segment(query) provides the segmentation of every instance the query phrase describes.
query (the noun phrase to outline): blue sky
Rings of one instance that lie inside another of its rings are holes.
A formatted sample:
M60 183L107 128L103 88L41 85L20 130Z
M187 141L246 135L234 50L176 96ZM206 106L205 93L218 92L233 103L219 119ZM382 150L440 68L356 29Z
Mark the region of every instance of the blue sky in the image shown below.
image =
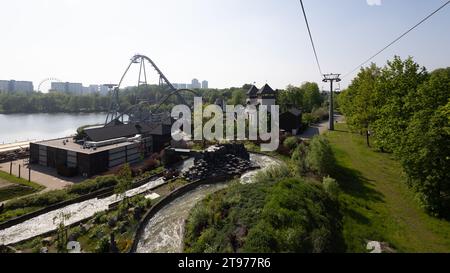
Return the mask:
M0 20L0 79L33 80L36 88L41 79L55 77L64 81L81 82L85 84L97 83L118 82L131 57L137 52L151 57L172 82L189 82L192 78L207 79L212 87L230 87L255 82L260 85L267 82L275 88L283 88L289 84L297 85L304 81L316 81L322 85L312 52L298 0L61 0L3 0L0 4L1 15ZM346 73L446 1L442 0L382 0L380 5L368 5L367 0L304 0L323 72ZM415 60L429 69L450 66L450 5L440 12L374 60L380 65L396 54L403 57L414 56ZM133 72L125 83L131 85L137 82L137 72ZM352 79L352 75L343 81L343 87ZM158 78L153 74L150 79L156 84Z

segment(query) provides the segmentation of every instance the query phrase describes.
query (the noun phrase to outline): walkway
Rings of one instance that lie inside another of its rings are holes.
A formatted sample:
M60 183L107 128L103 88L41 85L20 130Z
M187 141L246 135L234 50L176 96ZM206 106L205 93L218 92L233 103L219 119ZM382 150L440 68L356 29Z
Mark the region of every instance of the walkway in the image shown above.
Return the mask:
M300 138L303 139L310 139L317 135L321 135L328 131L328 126L329 122L328 120L317 124L312 124L306 131L299 135ZM335 117L335 122L337 121L338 123L342 121L343 119L344 118L340 115L336 115L335 113L334 119Z
M113 194L113 195L103 198L94 198L45 213L11 227L1 230L0 231L0 245L8 245L23 241L46 233L55 230L60 220L61 215L66 215L70 218L64 221L66 225L71 225L92 217L95 213L108 210L110 205L121 201L124 197L124 195ZM162 178L156 178L141 186L127 191L125 195L128 197L132 197L149 191L167 182Z
M41 166L37 165L33 165L31 172L31 181L32 181L47 188L43 192L54 190L63 189L75 183L85 180L85 178L79 176L74 178L65 178L57 174L55 170ZM19 177L19 164L21 167L21 177L28 180L28 171L27 164L26 160L18 160L13 162L12 174ZM0 170L9 173L10 171L10 162L0 163Z
M27 148L29 147L30 141L25 141L27 142L20 142L8 144L0 144L0 153L5 152L13 151L15 150Z

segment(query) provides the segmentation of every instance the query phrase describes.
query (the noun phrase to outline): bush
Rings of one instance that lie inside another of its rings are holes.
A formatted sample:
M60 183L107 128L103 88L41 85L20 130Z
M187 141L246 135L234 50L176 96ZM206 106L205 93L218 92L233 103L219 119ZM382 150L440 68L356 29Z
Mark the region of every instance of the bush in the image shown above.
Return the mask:
M314 122L319 122L323 120L327 120L329 117L329 112L327 108L323 107L315 109L314 109L312 113L312 116L314 120Z
M300 145L299 144L293 153L292 152L291 160L293 167L294 173L301 176L305 174L308 170L306 162L306 158L308 150L307 146L302 142Z
M342 233L341 216L338 208L338 204L329 197L320 185L313 183L309 183L296 178L289 178L278 182L270 191L267 201L262 212L260 223L268 224L274 230L276 241L276 248L269 250L279 252L326 252L342 250L343 246L342 241ZM257 248L252 251L260 252ZM270 232L270 229L266 228L265 231ZM254 231L250 230L249 235ZM261 249L266 252L266 248Z
M207 208L197 207L192 211L191 217L189 223L189 229L193 231L193 236L200 236L200 235L205 228L207 228L208 224L209 214Z
M284 140L283 145L289 149L290 151L294 150L297 146L298 142L298 138L294 136L292 136L285 139L287 140Z
M277 252L278 247L277 242L275 231L271 225L267 223L262 221L263 222L258 223L255 227L251 229L247 237L243 251L250 253L270 253Z
M338 197L340 192L340 188L338 182L337 184L336 180L328 176L326 177L324 177L323 180L322 184L325 191L326 192L327 192L332 199L337 200Z
M67 192L82 195L91 193L104 188L115 186L118 182L117 177L116 177L112 175L107 175L109 176L103 176L99 177L76 184L72 185Z
M315 122L315 120L312 114L310 113L304 113L302 116L302 123L307 124L308 126Z
M324 176L332 173L335 168L335 161L333 153L330 145L328 141L325 137L321 136L316 136L311 140L308 153L307 152L306 162L309 169L310 170L322 176Z
M275 166L271 167L264 171L258 172L255 177L255 183L274 183L280 179L287 177L291 175L290 169L286 166L285 165L281 165L279 166Z
M20 199L12 200L5 204L5 210L11 210L20 208L35 207L44 207L58 203L73 197L64 190L56 190L45 193L26 197Z
M175 163L181 161L181 157L176 154L175 151L174 151L170 149L163 149L165 150L161 151L161 163L165 166L167 166Z
M97 245L95 249L95 252L98 253L107 253L109 252L110 244L109 238L105 236L106 237L103 237L99 240Z
M243 252L262 253L285 252L338 252L343 251L345 247L342 236L342 219L337 201L331 198L319 183L306 182L298 178L289 178L279 179L270 177L282 169L274 169L265 175L263 181L259 183L242 185L237 183L222 191L215 193L199 203L191 214L186 225L185 252Z

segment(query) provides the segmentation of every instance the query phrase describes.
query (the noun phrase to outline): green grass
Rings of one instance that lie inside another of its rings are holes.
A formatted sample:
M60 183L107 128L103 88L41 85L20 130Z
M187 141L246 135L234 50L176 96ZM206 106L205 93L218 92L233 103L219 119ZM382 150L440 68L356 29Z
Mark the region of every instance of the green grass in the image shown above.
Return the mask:
M2 171L0 171L0 179L4 180L11 183L23 185L31 187L39 190L44 188L43 186L38 184L34 182L31 182L22 178L17 178L19 177L14 176Z
M366 240L375 240L387 242L399 252L450 252L450 222L435 218L425 213L419 206L412 191L406 185L406 180L399 163L393 159L392 155L376 152L366 146L364 138L357 134L350 133L345 124L339 124L334 132L327 133L327 137L331 142L338 166L334 177L338 180L343 192L340 197L340 201L344 218L344 237L346 241L348 252L365 252Z
M26 214L42 209L42 207L27 207L25 208L20 208L12 210L9 210L0 214L0 223Z
M7 200L8 200L21 196L27 195L36 192L36 190L32 188L20 185L12 185L6 187L0 188L0 202Z
M27 180L10 175L6 172L0 171L0 181L4 181L13 184L2 188L0 188L0 202L31 194L39 191L46 188L36 183L27 181Z

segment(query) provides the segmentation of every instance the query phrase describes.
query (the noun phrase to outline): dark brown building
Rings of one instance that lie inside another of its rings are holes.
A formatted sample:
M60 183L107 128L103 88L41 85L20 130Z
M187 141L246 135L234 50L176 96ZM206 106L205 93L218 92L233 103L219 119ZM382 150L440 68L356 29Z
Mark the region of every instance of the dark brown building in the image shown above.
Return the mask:
M299 132L301 128L302 120L302 111L298 109L294 108L291 108L291 109L281 114L280 115L279 119L280 125L280 129L293 134L293 135L297 135Z
M165 146L169 145L171 138L171 125L160 123L156 124L142 123L131 123L127 124L108 125L104 127L85 129L84 139L80 141L76 141L71 138L63 138L33 143L30 144L30 164L38 164L57 169L59 174L67 176L71 176L79 174L85 176L92 176L103 172L126 163L136 163L152 153L161 151Z

